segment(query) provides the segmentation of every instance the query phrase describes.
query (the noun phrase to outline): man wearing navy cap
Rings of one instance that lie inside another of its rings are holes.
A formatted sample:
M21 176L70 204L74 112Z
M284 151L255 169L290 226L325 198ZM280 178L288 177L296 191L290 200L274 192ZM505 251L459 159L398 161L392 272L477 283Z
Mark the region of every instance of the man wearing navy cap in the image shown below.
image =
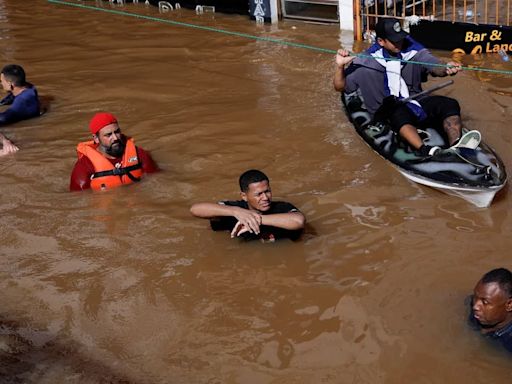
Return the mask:
M340 92L351 93L359 90L369 113L374 116L385 99L390 96L394 99L404 99L422 92L421 83L425 81L428 74L436 77L453 76L461 70L461 64L451 61L443 66L441 61L435 57L423 46L410 37L402 28L399 21L394 18L381 18L376 25L376 43L365 52L365 57L357 58L350 56L348 51L341 49L337 52L335 73L333 83L336 90ZM459 103L451 97L437 96L425 96L409 102L395 104L387 117L393 130L409 143L417 151L422 155L429 156L433 155L441 148L424 145L416 127L426 123L443 127L450 145L454 145L460 139L462 126ZM388 60L393 57L400 60Z

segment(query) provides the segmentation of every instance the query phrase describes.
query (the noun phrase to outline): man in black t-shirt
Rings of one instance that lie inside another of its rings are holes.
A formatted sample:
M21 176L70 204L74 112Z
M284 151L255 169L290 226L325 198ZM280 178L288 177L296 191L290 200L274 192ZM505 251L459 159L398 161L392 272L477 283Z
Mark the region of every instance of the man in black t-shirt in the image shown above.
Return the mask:
M263 172L256 170L250 170L243 173L239 179L242 200L234 201L222 201L218 203L196 203L190 209L192 214L197 217L210 219L212 230L231 230L231 237L241 237L248 240L259 239L266 241L274 241L280 238L288 238L295 240L300 237L305 223L305 217L298 209L288 202L272 202L272 194L268 178Z

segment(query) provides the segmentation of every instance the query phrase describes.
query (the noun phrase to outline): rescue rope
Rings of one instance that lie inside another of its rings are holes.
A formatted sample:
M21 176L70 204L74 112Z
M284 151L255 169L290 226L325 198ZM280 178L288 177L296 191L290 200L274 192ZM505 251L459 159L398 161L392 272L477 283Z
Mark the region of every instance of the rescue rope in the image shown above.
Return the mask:
M97 11L101 11L112 14L137 18L172 25L202 30L250 39L260 41L264 41L291 47L301 48L324 53L337 54L336 50L318 47L274 38L257 36L244 33L188 23L144 15L113 9L108 9L61 0L48 0L48 2L59 5L70 6L78 8ZM501 74L512 76L512 71L470 66L462 66L461 69L469 71L476 71ZM451 67L446 64L436 64L418 61L397 59L393 58L387 60L394 60L411 64L426 65L433 67ZM368 57L373 59L373 56L362 53L350 53L351 56L362 58Z

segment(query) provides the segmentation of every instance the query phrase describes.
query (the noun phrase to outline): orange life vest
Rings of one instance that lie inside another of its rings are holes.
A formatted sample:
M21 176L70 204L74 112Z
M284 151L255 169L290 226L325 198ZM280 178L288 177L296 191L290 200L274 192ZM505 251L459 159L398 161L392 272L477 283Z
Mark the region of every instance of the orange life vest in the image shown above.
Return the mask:
M122 185L140 181L143 174L142 165L139 161L133 139L129 138L126 142L125 150L123 154L121 162L118 167L114 166L102 153L97 150L98 145L92 141L82 142L78 144L77 149L78 157L86 156L93 164L95 172L91 177L91 189L96 190L102 190L114 188Z

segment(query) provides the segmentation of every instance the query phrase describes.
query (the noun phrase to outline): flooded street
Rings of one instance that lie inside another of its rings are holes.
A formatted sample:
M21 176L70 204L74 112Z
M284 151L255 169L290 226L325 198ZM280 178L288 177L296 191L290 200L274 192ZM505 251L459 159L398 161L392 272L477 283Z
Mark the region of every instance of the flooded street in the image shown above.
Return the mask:
M464 301L482 274L495 267L511 267L512 198L507 184L489 209L477 208L457 198L409 182L361 141L342 111L338 94L332 89L333 54L166 23L164 19L335 50L342 42L352 50L350 35L340 38L339 26L283 21L277 26L259 26L240 15L200 14L184 9L161 15L156 7L133 4L119 6L91 1L69 1L92 6L97 10L54 4L44 0L0 0L0 64L20 63L48 108L46 115L0 129L21 148L17 154L0 158L0 383L266 384L411 383L511 383L511 360L467 327ZM288 200L302 211L309 222L301 241L270 244L240 242L209 229L208 221L192 217L188 209L195 202L238 198L238 175L250 168L259 168L269 175L275 200ZM124 132L150 153L163 171L149 176L140 184L103 193L68 193L70 172L76 160L76 144L89 138L88 122L98 110L115 113ZM438 92L459 99L467 127L481 130L484 140L499 153L509 172L512 168L512 76L467 70L454 78L456 84ZM490 56L462 57L463 65L512 71L512 63ZM155 20L106 12L102 9L146 15ZM446 60L449 52L435 52Z

